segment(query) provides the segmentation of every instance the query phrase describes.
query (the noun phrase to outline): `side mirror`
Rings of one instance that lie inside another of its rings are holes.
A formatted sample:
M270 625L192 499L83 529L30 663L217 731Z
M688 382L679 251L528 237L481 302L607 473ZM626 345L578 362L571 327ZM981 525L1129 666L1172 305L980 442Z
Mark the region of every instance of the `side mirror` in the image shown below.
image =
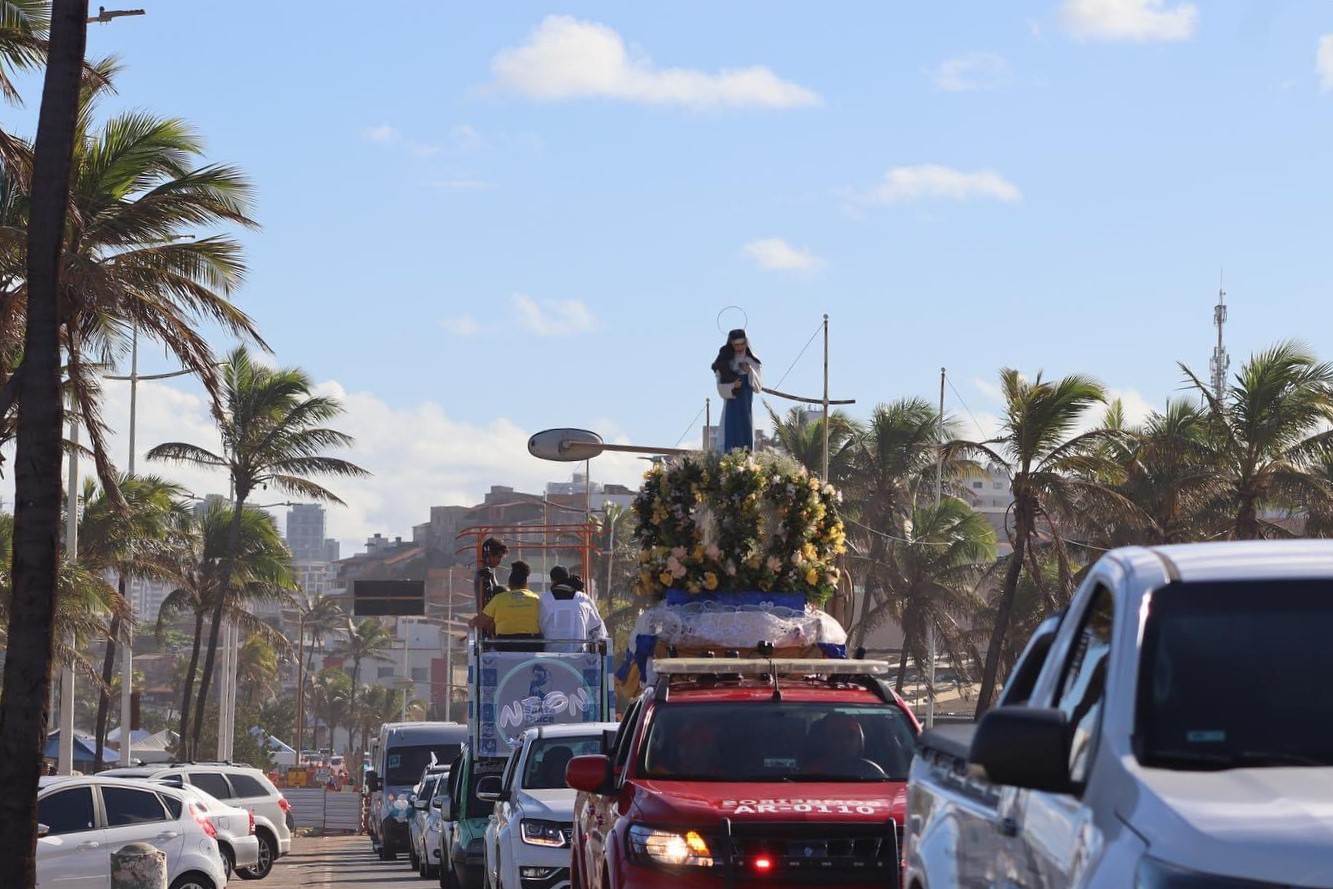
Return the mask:
M371 792L377 792L382 790L383 786L378 775L374 770L366 771L365 777L367 790Z
M506 801L509 797L509 793L503 789L501 776L495 775L490 775L481 778L478 782L476 792L478 799L494 802Z
M566 767L566 783L573 789L595 794L603 794L611 791L612 775L611 760L606 755L583 755L571 758Z
M1066 716L1061 710L1015 706L995 708L985 713L978 726L971 745L969 760L983 767L990 783L1069 795L1076 789L1068 773L1070 734Z
M440 798L439 805L441 820L447 822L452 820L452 807L450 798Z
M39 823L38 826L38 837L45 837L50 833L50 829L48 825Z
M430 803L429 799L424 797L418 797L413 800L412 805L415 810L423 810L427 809Z

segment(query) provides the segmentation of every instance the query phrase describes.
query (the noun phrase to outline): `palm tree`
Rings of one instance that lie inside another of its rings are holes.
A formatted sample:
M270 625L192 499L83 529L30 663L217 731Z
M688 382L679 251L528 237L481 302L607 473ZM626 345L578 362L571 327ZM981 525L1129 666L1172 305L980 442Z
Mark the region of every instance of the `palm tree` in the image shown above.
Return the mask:
M197 374L216 405L222 400L216 358L200 326L216 325L237 338L262 343L251 319L226 298L245 273L239 242L225 235L191 238L187 232L218 225L255 227L247 214L252 187L234 167L195 164L203 157L203 143L184 121L134 112L117 115L98 128L92 119L119 68L110 60L95 64L96 77L86 80L80 104L70 189L70 217L61 251L60 325L66 354L69 392L85 430L101 484L116 498L115 474L105 448L106 428L100 416L98 375L129 352L131 336L137 330L158 341L187 369ZM28 291L20 284L0 306L0 333L22 329ZM2 247L22 234L22 215L0 230L0 259L13 252ZM0 195L25 192L22 182L0 182ZM21 176L21 167L0 167L0 176ZM11 403L0 392L0 417L7 416Z
M237 687L246 686L245 703L252 704L257 692L266 700L271 697L278 681L278 667L277 656L271 643L262 636L252 635L246 640L237 653Z
M208 502L194 532L194 544L175 567L173 577L178 587L163 600L157 624L159 634L166 621L177 612L192 611L194 618L194 634L190 660L184 677L180 731L182 752L188 757L197 753L198 741L188 733L193 715L197 718L207 699L192 703L193 689L202 645L205 618L211 615L218 622L221 615L235 620L243 631L260 635L281 648L287 644L282 635L252 614L250 609L256 601L284 601L295 586L290 554L270 514L261 509L244 509L235 547L231 545L235 521L233 510L224 502L216 500ZM234 562L235 570L224 585L220 564L225 561Z
M973 615L981 604L976 587L996 553L995 532L985 517L957 498L949 497L937 504L916 508L905 539L889 542L884 563L874 570L891 596L866 617L865 624L872 627L888 617L896 620L905 632L897 681L898 693L903 691L908 655L921 667L928 661L925 645L928 633L934 630L945 654L956 664L963 663L967 642L957 619Z
M34 69L46 61L46 45L45 38L51 24L51 6L49 0L5 0L0 5L0 93L6 101L21 104L20 97L10 77L10 71Z
M318 727L321 719L328 728L329 735L328 740L331 747L335 728L349 710L352 696L351 677L344 670L333 668L326 668L319 671L311 682L311 708L315 724L315 735L312 741L312 746L318 746Z
M101 571L114 571L118 574L117 591L122 600L126 596L128 576L133 575L163 580L169 573L169 565L185 541L175 531L180 528L186 506L181 499L186 494L182 487L152 476L134 478L122 476L116 481L129 511L119 510L113 500L101 492L85 494L86 506L80 520L80 560ZM116 643L126 631L121 618L113 616L107 636L96 717L96 762L101 763L105 743Z
M1034 542L1044 518L1060 564L1060 596L1067 595L1071 577L1056 520L1061 505L1071 503L1078 495L1101 494L1103 499L1115 499L1114 493L1093 478L1113 476L1116 467L1106 456L1095 453L1096 446L1116 433L1102 428L1079 434L1076 427L1089 408L1106 400L1103 387L1089 376L1071 375L1055 381L1044 381L1040 373L1031 381L1014 369L1004 368L1000 375L1006 404L1003 425L999 436L985 442L954 442L956 449L983 455L1009 472L1013 499L1011 543L1013 550L1008 559L986 655L977 708L977 718L990 706L1020 575L1027 561L1035 564Z
M361 667L363 660L384 661L391 660L383 654L393 646L393 637L379 620L374 618L367 618L355 624L348 618L345 639L339 641L337 652L345 660L350 659L354 665L351 674L352 686L351 711L356 712L356 693L359 686Z
M223 367L224 408L220 422L223 446L221 456L189 442L162 443L149 451L148 459L164 459L226 470L230 476L234 499L227 554L220 567L223 588L230 587L246 500L255 489L273 487L278 491L320 501L343 503L334 493L310 480L311 475L358 477L369 475L364 469L346 460L323 455L325 449L351 446L351 437L320 425L343 412L337 399L309 394L314 386L306 374L298 369L273 369L254 363L243 346L232 351ZM216 601L199 692L193 734L196 741L202 728L203 706L209 690L220 633L223 603Z
M86 47L86 4L73 0L53 0L48 63L34 157L24 279L29 297L22 355L27 369L12 391L20 406L15 463L15 515L10 609L3 690L0 694L0 786L11 791L0 795L0 834L13 852L0 857L0 886L32 886L36 878L36 798L30 789L37 786L52 659L53 591L57 586L60 508L61 418L59 326L60 252L66 221L79 87Z
M773 428L773 438L777 448L791 456L813 473L818 474L823 471L824 447L824 418L803 407L791 407L783 418L770 406L766 406ZM843 412L835 410L829 416L828 480L838 485L847 478L853 463L853 445L860 430L856 423Z
M1321 363L1300 342L1284 341L1251 357L1237 375L1235 384L1219 399L1187 366L1180 364L1187 380L1202 394L1208 409L1220 474L1226 485L1230 514L1228 524L1229 537L1241 540L1290 535L1279 525L1262 517L1265 508L1302 508L1309 513L1324 513L1333 507L1333 485L1315 466L1333 442L1333 434L1326 430L1333 417L1333 365Z

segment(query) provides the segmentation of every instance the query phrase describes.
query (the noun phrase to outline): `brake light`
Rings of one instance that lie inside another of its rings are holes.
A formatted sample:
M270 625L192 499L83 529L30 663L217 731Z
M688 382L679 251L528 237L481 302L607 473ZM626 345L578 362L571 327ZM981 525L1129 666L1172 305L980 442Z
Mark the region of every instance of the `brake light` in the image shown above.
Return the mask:
M255 835L255 817L253 812L251 809L248 813L249 830L248 831L249 835Z
M279 806L285 813L291 811L292 807L288 800L284 797L280 795L278 802Z
M189 805L189 813L197 823L210 838L216 839L217 835L216 829L209 819L191 802Z
M762 855L754 859L753 863L756 870L761 873L765 873L770 872L773 866L773 862L771 858L765 855Z

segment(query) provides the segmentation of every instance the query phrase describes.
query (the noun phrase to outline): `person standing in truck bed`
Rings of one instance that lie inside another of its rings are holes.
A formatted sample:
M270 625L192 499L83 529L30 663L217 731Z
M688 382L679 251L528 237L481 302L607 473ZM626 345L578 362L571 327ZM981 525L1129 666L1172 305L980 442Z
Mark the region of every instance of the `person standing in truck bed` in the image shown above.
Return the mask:
M575 652L585 650L578 640L594 641L608 637L605 625L595 604L582 589L582 581L568 572L563 566L557 565L550 570L551 585L549 590L540 596L540 631L546 641L546 650L553 652Z
M519 560L511 564L508 589L497 592L480 613L473 617L469 624L493 636L499 641L541 640L539 615L540 611L539 599L536 593L526 588L530 574L530 568L527 562ZM540 648L540 643L509 646L513 650L536 650Z

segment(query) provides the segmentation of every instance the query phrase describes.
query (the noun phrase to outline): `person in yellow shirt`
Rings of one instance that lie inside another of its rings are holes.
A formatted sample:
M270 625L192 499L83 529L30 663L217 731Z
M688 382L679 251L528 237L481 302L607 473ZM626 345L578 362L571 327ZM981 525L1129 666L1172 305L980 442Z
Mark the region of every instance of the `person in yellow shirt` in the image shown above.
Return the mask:
M526 588L531 568L526 562L519 560L511 563L507 589L496 592L490 602L469 623L502 642L509 641L540 640L540 599L536 593ZM528 645L510 645L511 650L530 650Z

